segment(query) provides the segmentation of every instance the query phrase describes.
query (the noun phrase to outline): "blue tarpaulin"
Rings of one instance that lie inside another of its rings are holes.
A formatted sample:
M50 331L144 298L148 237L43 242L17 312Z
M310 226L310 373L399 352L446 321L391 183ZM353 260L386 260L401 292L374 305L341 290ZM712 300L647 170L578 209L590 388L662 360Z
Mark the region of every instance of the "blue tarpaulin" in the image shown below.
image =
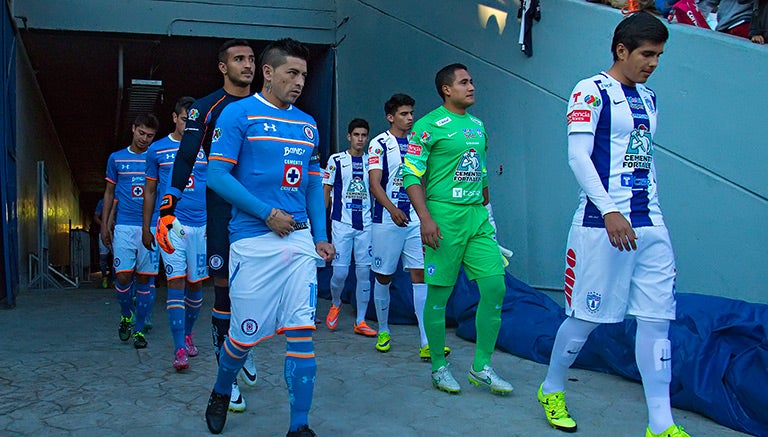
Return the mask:
M677 319L671 323L672 363L671 401L674 407L697 412L735 430L755 435L768 437L768 418L764 394L768 384L768 305L750 303L732 299L694 294L677 293ZM546 295L507 274L505 279L507 290L502 311L502 325L496 346L503 351L544 364L548 363L557 330L566 316L561 306ZM575 367L619 375L640 382L634 356L635 320L628 319L621 323L600 326L591 335L575 363ZM467 280L462 270L446 310L448 323L458 323L457 336L474 341L476 337L474 320L479 296L476 284ZM391 290L390 323L415 324L410 280L407 273L397 270ZM329 298L330 267L319 271L319 288L321 297ZM350 270L342 299L354 303L354 270ZM368 317L375 320L375 313L370 302Z

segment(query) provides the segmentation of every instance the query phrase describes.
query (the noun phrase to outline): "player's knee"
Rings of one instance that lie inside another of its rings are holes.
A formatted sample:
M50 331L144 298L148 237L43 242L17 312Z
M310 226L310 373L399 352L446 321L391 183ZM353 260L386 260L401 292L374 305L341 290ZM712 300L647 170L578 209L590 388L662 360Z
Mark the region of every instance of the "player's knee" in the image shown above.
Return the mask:
M392 278L392 275L385 275L377 273L376 274L376 281L381 284L383 285L387 285L391 282Z
M410 269L410 274L412 283L424 283L424 270L422 269Z
M185 282L184 278L176 278L168 281L168 288L181 289L183 290L185 287Z
M214 286L219 287L228 287L229 283L228 278L224 277L214 277Z

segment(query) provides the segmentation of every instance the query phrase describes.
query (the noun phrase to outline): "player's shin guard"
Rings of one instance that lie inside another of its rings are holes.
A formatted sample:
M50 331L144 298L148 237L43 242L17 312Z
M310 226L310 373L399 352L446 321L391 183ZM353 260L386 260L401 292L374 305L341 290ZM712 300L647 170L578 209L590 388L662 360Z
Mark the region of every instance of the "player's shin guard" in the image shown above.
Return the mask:
M174 352L179 349L185 347L184 338L185 311L184 300L184 291L179 289L169 288L168 287L166 305L168 319L174 345Z
M413 300L414 308L420 334L420 346L424 347L428 342L424 325L424 309L427 297L427 292L428 288L427 284L421 283L412 284L413 292Z
M316 364L311 330L285 331L287 341L285 363L285 379L288 390L290 402L290 430L295 431L302 425L308 425L308 414L311 407L317 366Z
M202 289L195 291L185 290L185 301L184 299L185 309L184 334L188 335L192 334L193 327L197 320L202 306Z
M561 325L558 330L551 355L550 362L545 380L542 386L542 393L549 394L564 391L566 375L568 369L574 362L586 341L589 335L599 324L587 321L577 319L573 317L568 317Z
M391 282L388 284L381 284L376 278L374 285L374 301L378 322L378 330L380 333L384 331L389 332L388 323L388 319L390 300L390 288Z
M150 283L141 284L137 283L136 286L136 319L135 332L143 332L147 315L149 314L152 296L151 293Z
M132 290L134 286L134 281L132 280L126 284L122 284L117 281L115 281L116 298L120 306L121 314L124 317L130 318L133 309L132 304Z
M341 298L346 279L349 266L332 266L332 276L330 280L330 289L332 301L332 304L337 307L341 306Z
M445 314L447 302L453 289L453 286L438 286L429 284L428 291L423 313L424 317L424 326L430 348L430 355L432 367L432 372L447 364L444 353L445 341Z
M370 299L370 290L371 286L370 279L370 266L356 266L355 272L356 276L356 292L357 314L356 323L359 323L365 319Z
M476 346L473 367L474 371L482 371L485 365L490 365L490 360L495 347L501 323L501 310L506 290L503 275L495 275L476 279L479 290L480 297L475 321L477 334Z
M669 385L671 381L671 344L668 338L669 321L665 320L641 318L637 317L637 326L635 351L637 364L641 375L649 416L649 426L654 433L660 433L674 424L671 411L669 389Z
M227 395L231 395L232 385L236 379L238 373L246 361L249 349L252 347L234 343L228 336L221 349L217 377L214 387L214 391L221 394Z

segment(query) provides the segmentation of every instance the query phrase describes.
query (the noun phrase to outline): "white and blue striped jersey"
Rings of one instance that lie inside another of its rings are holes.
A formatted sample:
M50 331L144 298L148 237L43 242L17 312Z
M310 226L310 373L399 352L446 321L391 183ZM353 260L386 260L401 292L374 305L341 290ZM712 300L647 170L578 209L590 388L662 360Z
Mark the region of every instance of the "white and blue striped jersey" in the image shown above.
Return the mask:
M118 202L115 224L120 225L142 226L143 218L143 204L145 184L146 152L140 154L132 152L127 147L111 154L108 160L106 172L106 180L115 185L115 193L114 197Z
M209 160L220 160L234 164L230 174L253 195L269 206L280 209L293 216L296 223L308 223L307 202L307 188L310 178L316 178L319 185L321 176L318 152L319 136L314 118L292 105L285 109L276 108L259 94L229 104L223 110L214 129ZM233 206L229 229L231 242L246 238L267 234L271 231L264 221Z
M582 133L594 133L594 142L590 158L604 188L619 210L630 222L633 227L663 225L663 219L657 196L657 184L653 156L654 152L653 137L656 131L657 117L656 94L641 83L632 88L622 84L604 72L577 83L570 97L567 115L567 134ZM582 189L580 193L580 203L573 220L573 224L589 227L604 227L603 214Z
M371 224L371 197L369 192L368 159L367 154L360 157L353 156L347 151L332 154L328 161L326 170L323 176L323 184L333 186L331 193L332 200L331 205L331 219L350 225L357 230L362 230Z
M407 153L408 145L407 138L399 138L392 135L388 130L374 137L369 143L368 152L368 164L369 170L377 169L382 171L381 185L391 201L395 206L406 214L410 223L419 223L418 216L412 206L403 183L403 176L402 167L404 158ZM372 204L372 223L393 223L389 212L373 197Z
M207 175L207 159L201 146L197 155L193 171L175 209L175 215L183 225L198 227L206 225L206 197ZM175 158L180 145L180 141L176 141L169 135L151 144L147 152L147 159L146 178L157 181L157 200L151 224L156 224L159 213L159 203L169 187Z

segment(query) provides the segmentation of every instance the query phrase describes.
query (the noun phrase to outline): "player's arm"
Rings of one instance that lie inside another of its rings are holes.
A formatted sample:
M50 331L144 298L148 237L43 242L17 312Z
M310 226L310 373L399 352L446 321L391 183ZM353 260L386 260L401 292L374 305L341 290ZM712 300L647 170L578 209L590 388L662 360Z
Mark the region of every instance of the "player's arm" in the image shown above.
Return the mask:
M426 205L426 199L425 188L422 180L427 168L427 163L430 150L430 145L423 142L421 135L414 133L409 140L408 151L405 157L403 167L403 183L409 198L420 220L420 226L422 243L434 249L439 248L439 241L442 237L439 227L432 217ZM419 132L416 126L414 126L414 132Z
M338 163L335 160L336 155L332 155L328 160L326 170L324 171L322 180L324 197L325 208L327 211L330 207L331 197L331 193L333 189L335 178L335 172L336 172Z
M331 193L333 189L332 185L323 184L323 192L325 208L327 211L330 207L331 199Z
M111 180L107 180L103 198L102 217L109 217L113 210L113 206L115 185ZM111 224L108 218L106 226L102 226L100 231L102 240L107 247L111 249L112 245L112 230L110 227Z
M142 244L149 250L154 250L154 238L151 232L151 218L153 214L157 195L157 179L146 177L142 212Z
M333 245L328 242L325 217L324 193L319 164L319 156L315 152L310 159L308 171L309 180L308 181L306 203L307 212L311 227L316 251L327 263L335 257L335 249Z
M406 226L408 222L407 217L404 212L398 209L392 202L382 186L381 183L383 173L381 169L370 168L369 171L370 194L388 211L394 223L398 226L402 227Z
M594 134L585 132L580 132L568 134L568 148L569 164L580 186L585 193L601 212L604 219L606 231L612 245L620 250L636 250L636 235L627 219L620 213L613 200L609 195L603 185L599 175L591 159L591 155L594 144Z

